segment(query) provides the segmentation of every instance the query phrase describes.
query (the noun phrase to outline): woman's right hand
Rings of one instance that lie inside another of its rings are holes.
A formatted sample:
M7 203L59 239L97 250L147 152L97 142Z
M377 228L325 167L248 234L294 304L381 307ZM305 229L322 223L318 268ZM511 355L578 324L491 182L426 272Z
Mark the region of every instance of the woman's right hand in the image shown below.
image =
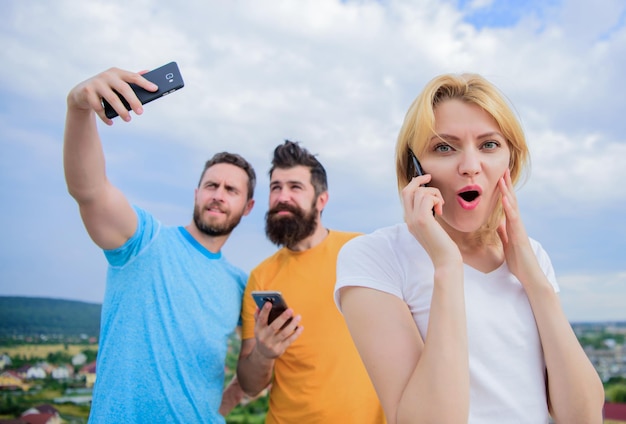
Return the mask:
M432 261L435 268L453 263L462 262L462 257L457 245L438 222L434 215L442 216L444 200L438 188L425 186L431 179L431 175L427 174L413 178L401 192L404 214L404 219L411 233L425 249Z

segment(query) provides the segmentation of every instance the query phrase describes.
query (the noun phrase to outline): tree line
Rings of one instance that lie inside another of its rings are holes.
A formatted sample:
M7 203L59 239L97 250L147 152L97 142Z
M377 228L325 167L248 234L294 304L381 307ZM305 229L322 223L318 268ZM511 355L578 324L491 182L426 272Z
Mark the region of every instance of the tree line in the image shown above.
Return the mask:
M79 301L44 298L0 296L0 338L9 340L18 337L36 337L41 339L62 338L99 337L99 332L101 305Z

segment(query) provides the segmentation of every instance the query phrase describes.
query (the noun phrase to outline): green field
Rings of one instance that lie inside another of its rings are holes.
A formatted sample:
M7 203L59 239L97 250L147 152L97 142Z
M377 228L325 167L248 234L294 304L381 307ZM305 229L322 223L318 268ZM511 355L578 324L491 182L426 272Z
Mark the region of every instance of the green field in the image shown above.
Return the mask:
M98 350L98 345L70 344L23 344L25 345L5 346L0 346L0 353L5 353L12 358L18 356L27 359L33 359L35 358L44 359L51 353L64 352L71 356L73 356L85 350Z

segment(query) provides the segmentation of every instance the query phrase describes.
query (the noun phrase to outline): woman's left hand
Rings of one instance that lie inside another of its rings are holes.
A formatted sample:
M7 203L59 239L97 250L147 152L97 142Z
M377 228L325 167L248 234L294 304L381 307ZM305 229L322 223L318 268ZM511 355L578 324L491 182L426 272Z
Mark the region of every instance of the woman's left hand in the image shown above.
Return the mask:
M522 221L510 174L510 170L508 168L505 173L501 178L498 184L501 194L504 213L504 217L498 228L498 234L502 242L507 265L512 273L523 283L528 280L524 277L529 274L532 266L539 266L532 249L526 230Z

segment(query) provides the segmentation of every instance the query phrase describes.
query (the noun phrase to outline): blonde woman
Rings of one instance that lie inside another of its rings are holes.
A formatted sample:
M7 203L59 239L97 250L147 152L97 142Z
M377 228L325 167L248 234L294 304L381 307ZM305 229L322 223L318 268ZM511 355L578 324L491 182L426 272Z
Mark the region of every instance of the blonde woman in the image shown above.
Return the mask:
M528 150L522 128L508 103L495 86L479 75L442 75L431 80L410 107L398 138L396 149L396 172L406 222L349 241L342 249L338 258L335 298L379 396L389 423L521 423L536 424L547 423L551 415L557 424L601 423L604 395L601 380L579 344L560 305L555 274L548 256L539 243L527 236L513 189L528 162ZM420 173L413 152L425 170Z

